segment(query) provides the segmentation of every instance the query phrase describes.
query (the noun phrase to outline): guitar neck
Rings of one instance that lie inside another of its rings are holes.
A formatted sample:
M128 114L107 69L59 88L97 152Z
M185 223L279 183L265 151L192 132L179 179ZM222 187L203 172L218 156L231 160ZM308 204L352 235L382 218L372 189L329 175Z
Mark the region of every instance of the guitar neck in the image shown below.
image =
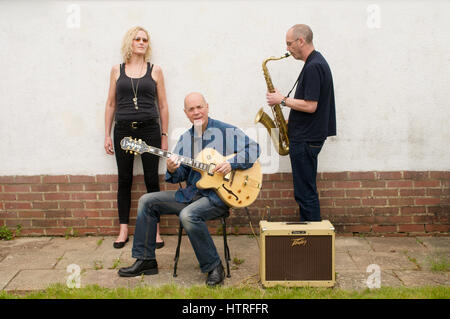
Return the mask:
M176 154L175 154L178 158L182 164L186 165L193 168L197 170L206 171L208 171L209 167L209 164L194 160L194 159ZM164 150L151 146L147 146L145 150L147 152L160 157L167 158L171 157L174 153Z

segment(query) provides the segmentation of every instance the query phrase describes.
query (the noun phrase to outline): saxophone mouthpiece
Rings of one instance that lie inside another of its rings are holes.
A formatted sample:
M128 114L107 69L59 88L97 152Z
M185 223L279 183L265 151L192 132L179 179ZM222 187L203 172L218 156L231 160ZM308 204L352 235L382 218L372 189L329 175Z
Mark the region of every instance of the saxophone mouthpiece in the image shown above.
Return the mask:
M289 51L288 53L287 51L285 54L285 57L289 57L290 55Z

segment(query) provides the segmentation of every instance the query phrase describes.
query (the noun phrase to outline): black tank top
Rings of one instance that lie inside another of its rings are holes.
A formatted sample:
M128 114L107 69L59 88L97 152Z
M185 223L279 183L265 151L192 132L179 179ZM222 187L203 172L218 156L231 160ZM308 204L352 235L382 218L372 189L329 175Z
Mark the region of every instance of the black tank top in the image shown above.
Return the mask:
M116 104L115 121L143 121L160 117L156 105L156 84L151 75L153 65L147 62L147 71L142 78L130 79L125 73L125 64L120 64L120 75L116 83ZM131 81L133 81L134 90L137 91L137 99L138 109L136 109L133 101L134 95Z

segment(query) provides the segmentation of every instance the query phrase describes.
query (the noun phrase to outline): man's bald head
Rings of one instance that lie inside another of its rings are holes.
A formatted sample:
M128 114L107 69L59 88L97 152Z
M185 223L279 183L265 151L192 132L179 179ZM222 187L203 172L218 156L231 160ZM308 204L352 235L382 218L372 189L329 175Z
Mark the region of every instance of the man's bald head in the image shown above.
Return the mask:
M295 39L296 38L303 38L306 42L307 44L311 44L313 40L313 33L311 29L308 25L302 24L296 24L289 29L292 33Z
M202 94L198 92L192 92L188 94L187 94L184 100L184 108L186 109L187 106L197 104L205 105L207 104L206 100Z

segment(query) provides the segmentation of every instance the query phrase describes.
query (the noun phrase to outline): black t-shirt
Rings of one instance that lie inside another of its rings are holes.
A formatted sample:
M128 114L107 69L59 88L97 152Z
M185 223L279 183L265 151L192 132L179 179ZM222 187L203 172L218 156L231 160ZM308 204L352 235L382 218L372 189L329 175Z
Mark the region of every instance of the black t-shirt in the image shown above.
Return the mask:
M331 71L328 64L324 58L319 52L314 50L308 57L299 76L299 79L294 97L296 99L310 100L318 102L316 111L313 113L309 113L298 111L291 109L289 116L288 127L288 134L289 140L294 142L313 141L323 141L329 136L336 136L336 120L334 90Z

